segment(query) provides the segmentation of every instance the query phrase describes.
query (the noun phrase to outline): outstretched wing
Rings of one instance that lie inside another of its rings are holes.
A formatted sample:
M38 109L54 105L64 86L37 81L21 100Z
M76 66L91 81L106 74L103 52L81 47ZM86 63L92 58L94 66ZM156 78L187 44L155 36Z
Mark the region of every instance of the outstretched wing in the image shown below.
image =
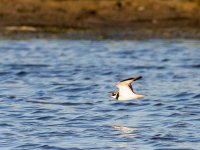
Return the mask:
M130 92L130 89L134 94L134 91L132 87L131 83L137 80L142 78L142 76L137 76L139 77L130 78L123 80L116 84L116 87L120 89L119 90L122 94L122 90L124 92L125 91Z

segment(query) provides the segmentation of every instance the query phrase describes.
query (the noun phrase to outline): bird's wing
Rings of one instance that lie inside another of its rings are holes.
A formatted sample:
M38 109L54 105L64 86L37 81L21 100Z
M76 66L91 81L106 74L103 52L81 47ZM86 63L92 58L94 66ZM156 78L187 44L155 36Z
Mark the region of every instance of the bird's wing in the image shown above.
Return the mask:
M142 78L142 76L137 76L139 77L130 78L123 80L116 84L116 87L119 88L119 92L123 93L121 92L125 91L130 92L130 90L134 93L133 87L132 87L131 83L137 80Z
M128 86L124 84L118 84L120 83L116 84L117 88L119 88L119 96L124 97L126 97L133 94L134 93L130 87L131 86Z

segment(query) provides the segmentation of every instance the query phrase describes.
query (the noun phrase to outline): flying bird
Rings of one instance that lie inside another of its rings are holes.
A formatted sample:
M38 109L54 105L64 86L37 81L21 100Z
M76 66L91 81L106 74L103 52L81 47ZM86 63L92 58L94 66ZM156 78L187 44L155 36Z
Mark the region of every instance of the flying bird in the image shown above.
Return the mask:
M110 96L117 100L130 100L139 98L143 98L145 96L143 95L137 94L135 93L131 84L133 82L142 78L142 76L138 76L138 77L129 78L121 81L116 84L116 87L120 90L117 92L112 92Z

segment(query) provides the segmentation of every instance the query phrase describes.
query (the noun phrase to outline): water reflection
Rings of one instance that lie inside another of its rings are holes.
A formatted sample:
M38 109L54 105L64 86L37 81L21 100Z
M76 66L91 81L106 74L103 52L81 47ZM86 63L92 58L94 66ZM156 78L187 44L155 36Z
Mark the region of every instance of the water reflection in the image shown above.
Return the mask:
M113 125L112 128L120 131L123 133L134 133L132 132L137 131L137 129L135 128L128 127L116 125Z
M118 131L121 131L119 133L119 137L131 139L133 140L137 135L136 134L137 128L128 127L116 125L113 125L112 128Z

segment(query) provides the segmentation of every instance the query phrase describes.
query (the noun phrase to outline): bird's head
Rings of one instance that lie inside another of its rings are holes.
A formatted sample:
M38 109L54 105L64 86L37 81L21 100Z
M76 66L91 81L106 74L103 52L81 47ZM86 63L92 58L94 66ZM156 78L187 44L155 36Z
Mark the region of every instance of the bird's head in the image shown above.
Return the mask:
M112 92L108 94L110 95L109 96L115 99L117 98L117 96L118 92Z

